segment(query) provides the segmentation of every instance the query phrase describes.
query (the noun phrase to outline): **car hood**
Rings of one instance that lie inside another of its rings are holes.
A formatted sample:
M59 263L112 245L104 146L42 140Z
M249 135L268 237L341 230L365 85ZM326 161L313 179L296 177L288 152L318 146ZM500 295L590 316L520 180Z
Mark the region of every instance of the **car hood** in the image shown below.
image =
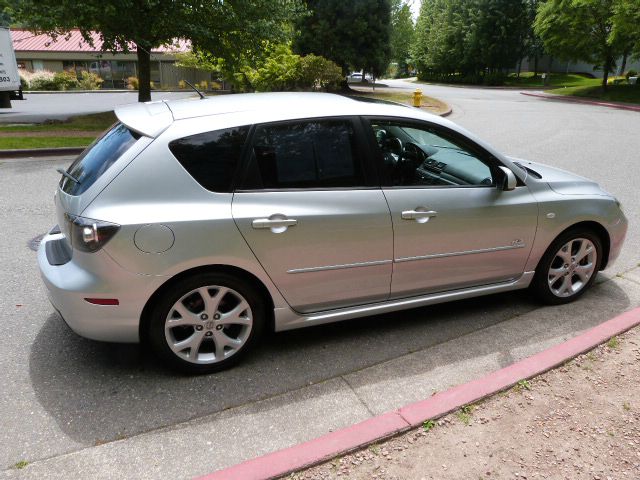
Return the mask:
M511 161L527 169L529 175L537 179L538 181L547 183L551 189L560 194L567 195L593 195L612 196L600 188L597 182L564 170L544 164L516 158L510 158Z

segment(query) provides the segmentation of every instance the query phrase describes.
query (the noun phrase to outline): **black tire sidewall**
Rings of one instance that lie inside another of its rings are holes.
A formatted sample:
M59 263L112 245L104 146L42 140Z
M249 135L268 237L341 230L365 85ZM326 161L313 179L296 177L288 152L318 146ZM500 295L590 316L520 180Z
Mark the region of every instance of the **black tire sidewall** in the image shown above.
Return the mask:
M151 311L151 316L148 326L147 338L154 353L168 366L183 373L194 374L205 374L224 370L238 363L252 348L261 336L264 328L266 315L265 303L259 291L251 284L232 275L225 273L200 273L180 280L168 287L164 294L156 303ZM170 309L183 295L197 288L212 285L225 286L237 292L244 297L250 306L253 319L252 329L247 340L240 350L225 360L210 364L196 364L180 358L168 346L165 335L165 321Z
M602 264L602 258L603 252L602 241L598 235L591 230L579 229L574 229L566 232L557 237L547 250L538 265L534 279L531 286L534 293L539 300L546 304L555 305L569 303L578 299L589 289L595 280ZM589 240L596 246L596 265L593 273L584 287L577 293L568 297L557 297L551 290L547 279L549 270L552 262L556 254L562 246L571 240L578 238L584 238Z

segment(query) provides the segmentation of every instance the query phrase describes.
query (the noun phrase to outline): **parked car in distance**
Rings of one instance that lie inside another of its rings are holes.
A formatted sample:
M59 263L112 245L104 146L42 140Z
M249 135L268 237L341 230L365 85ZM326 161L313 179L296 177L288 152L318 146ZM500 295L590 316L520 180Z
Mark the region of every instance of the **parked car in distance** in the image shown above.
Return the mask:
M321 93L264 93L128 105L115 109L118 122L82 153L62 175L54 197L58 224L42 241L38 254L39 267L53 306L75 332L87 338L115 342L147 342L165 363L187 372L214 372L239 362L266 329L280 331L528 287L543 303L560 304L578 299L593 283L597 273L617 259L628 225L618 201L592 181L546 165L509 158L450 121L410 107Z
M347 76L347 82L350 83L358 83L363 82L363 73L359 72L354 72ZM364 82L368 82L372 80L372 78L370 74L365 74L364 77Z

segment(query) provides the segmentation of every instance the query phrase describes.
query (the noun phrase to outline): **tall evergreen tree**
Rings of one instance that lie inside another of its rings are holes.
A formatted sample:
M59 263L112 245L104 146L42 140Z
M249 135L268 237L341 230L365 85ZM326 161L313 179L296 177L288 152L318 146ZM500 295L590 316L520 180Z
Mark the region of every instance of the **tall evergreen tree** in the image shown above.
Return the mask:
M378 76L385 71L389 61L390 51L389 43L390 27L390 0L307 0L307 7L311 14L301 19L297 24L299 35L294 45L294 50L301 54L316 54L332 60L342 68L344 76L351 70L359 70L364 69Z
M499 74L507 68L512 68L521 57L524 43L523 27L526 23L526 15L525 0L431 0L423 2L417 24L413 52L420 70L435 75L444 75L459 74L471 81L487 81L491 78L489 74Z
M398 76L404 76L408 74L411 52L411 46L413 42L414 32L414 25L410 5L403 0L391 0L391 21L390 38L391 60L396 62L398 66Z

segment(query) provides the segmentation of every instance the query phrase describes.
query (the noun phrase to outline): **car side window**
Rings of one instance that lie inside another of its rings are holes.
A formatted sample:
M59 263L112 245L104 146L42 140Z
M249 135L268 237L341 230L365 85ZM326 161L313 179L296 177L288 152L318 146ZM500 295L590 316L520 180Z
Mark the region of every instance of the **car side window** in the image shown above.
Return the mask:
M370 121L382 158L382 181L384 186L450 186L454 187L467 186L491 186L496 183L490 166L482 160L482 153L470 147L452 134L426 125L388 121Z
M320 120L286 123L257 125L250 153L250 163L242 185L244 190L267 189L314 188L327 188L365 186L365 181L362 160L357 147L357 138L351 120Z
M214 192L231 192L233 176L239 167L242 150L249 130L249 126L242 126L198 134L178 139L169 143L169 149L183 167L202 187Z

